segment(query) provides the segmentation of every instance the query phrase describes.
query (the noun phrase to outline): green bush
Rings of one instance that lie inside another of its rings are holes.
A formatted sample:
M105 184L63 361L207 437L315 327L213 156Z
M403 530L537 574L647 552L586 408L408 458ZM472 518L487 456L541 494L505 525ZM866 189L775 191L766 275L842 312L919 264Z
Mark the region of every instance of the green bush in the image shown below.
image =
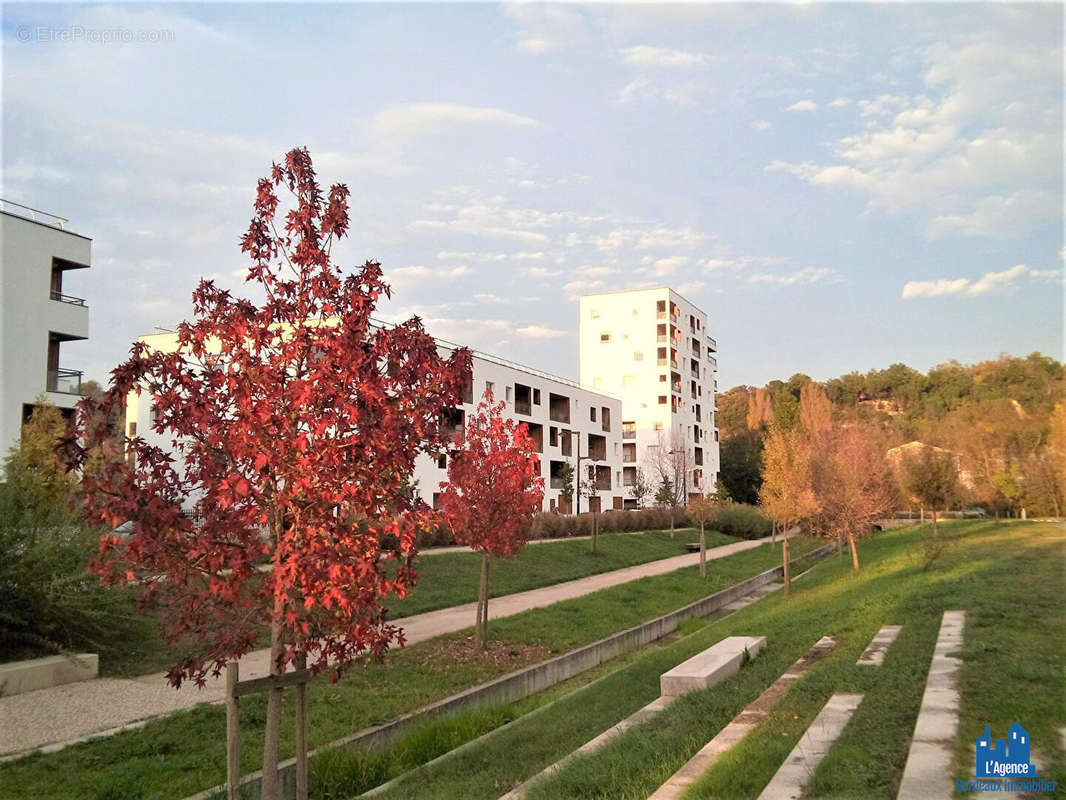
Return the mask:
M65 423L56 408L40 403L24 428L20 445L12 448L5 460L5 482L0 489L0 661L54 652L89 650L103 654L152 637L152 621L137 610L130 592L103 587L98 578L87 571L87 563L97 550L99 534L89 529L70 501L77 482L57 460L54 450L56 440L65 430Z
M745 539L757 539L770 535L772 528L772 522L757 507L745 504L729 502L725 504L717 514L711 524L713 528L724 534Z

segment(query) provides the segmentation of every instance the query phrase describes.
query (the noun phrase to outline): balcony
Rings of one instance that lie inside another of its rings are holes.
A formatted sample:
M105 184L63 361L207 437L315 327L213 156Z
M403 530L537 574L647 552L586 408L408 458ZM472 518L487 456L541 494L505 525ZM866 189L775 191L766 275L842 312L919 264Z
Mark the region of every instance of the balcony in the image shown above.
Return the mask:
M63 294L57 291L50 291L50 299L76 306L87 307L85 299Z
M710 352L717 352L717 345L716 341L713 337L707 336L707 347Z
M708 362L711 366L713 370L717 371L717 361L715 357L708 355Z
M595 469L595 489L602 491L608 491L612 488L611 483L611 468L608 466L597 466Z
M58 368L47 372L47 391L61 394L80 395L83 371Z
M636 446L635 443L628 443L623 444L622 453L622 463L635 464L637 460Z
M569 397L550 393L549 396L549 417L551 421L570 424L570 409L571 405Z

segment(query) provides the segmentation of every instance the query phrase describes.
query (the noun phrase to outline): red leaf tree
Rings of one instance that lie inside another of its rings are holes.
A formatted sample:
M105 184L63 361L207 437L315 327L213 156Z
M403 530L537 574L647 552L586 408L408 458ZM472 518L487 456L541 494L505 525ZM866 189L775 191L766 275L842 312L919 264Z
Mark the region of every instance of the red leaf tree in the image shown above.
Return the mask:
M446 522L457 541L482 554L476 627L478 648L485 647L488 611L489 556L508 556L518 551L527 541L531 517L540 510L543 497L543 485L533 439L528 435L526 425L503 417L504 402L494 403L491 391L486 390L477 413L467 420L464 441L456 441L461 447L450 458L447 483L442 484L439 505Z
M137 436L127 440L128 459L84 473L85 506L96 522L134 524L130 538L105 537L92 567L107 581L140 583L146 596L161 606L166 639L199 644L200 654L172 667L168 679L176 686L188 678L198 683L252 649L259 633L269 627L271 672L280 674L301 653L313 671L339 669L363 654L379 658L403 633L387 621L382 599L391 592L402 597L417 578L412 568L416 532L431 523L429 510L414 498L409 480L417 454L445 445L444 414L458 402L470 369L470 352L460 349L445 361L417 318L388 330L371 322L377 299L391 294L378 263L368 262L353 275L344 275L330 260L331 245L349 229L348 188L337 184L323 197L307 150L294 149L259 183L252 221L240 244L252 261L246 281L258 285L266 299L261 306L203 280L193 294L194 320L178 326L176 352L163 353L138 342L127 361L113 370L111 387L99 399L83 402L77 436L68 443L77 467L92 447L111 433L105 426L130 392L149 393L154 403L152 430L171 445L165 450ZM269 691L263 786L264 798L276 792L281 689Z

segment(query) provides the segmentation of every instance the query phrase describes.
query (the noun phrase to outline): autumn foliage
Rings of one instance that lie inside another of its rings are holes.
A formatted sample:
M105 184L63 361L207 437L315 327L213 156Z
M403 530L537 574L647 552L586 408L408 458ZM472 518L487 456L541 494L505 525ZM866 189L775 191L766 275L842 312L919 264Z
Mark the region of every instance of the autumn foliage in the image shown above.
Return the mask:
M375 261L346 276L330 260L331 246L349 230L348 188L336 184L323 196L307 150L294 150L259 183L252 221L240 247L252 261L246 277L267 299L259 306L203 279L193 294L194 319L177 327L178 352L159 352L138 341L101 398L81 404L79 439L69 442L75 465L82 465L91 446L108 435L103 424L133 391L151 396L154 407L151 435L127 439L128 459L84 474L84 504L92 520L112 526L133 522L129 538L105 537L92 567L108 582L137 582L162 611L167 640L201 644L200 653L172 667L170 682L198 681L252 649L264 626L271 630L272 670L282 672L298 652L306 653L311 669L339 668L364 652L379 657L402 632L387 622L381 601L389 592L402 596L413 583L414 536L428 521L428 509L418 508L407 483L417 454L443 445L442 414L457 403L469 369L469 352L460 349L444 360L416 317L390 329L371 323L376 302L391 293Z
M482 554L482 568L477 617L478 644L484 646L487 621L488 556L509 556L518 551L528 540L532 516L540 510L543 497L543 483L533 441L524 424L502 417L504 402L494 403L491 391L487 390L476 412L467 419L464 435L455 442L457 449L450 456L447 481L441 485L440 509L456 540Z

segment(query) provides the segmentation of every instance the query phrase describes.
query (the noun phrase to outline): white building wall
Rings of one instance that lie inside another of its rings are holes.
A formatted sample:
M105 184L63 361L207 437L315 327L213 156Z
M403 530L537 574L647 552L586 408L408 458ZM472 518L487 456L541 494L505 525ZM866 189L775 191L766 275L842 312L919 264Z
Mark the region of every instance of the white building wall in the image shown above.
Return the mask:
M572 431L569 460L577 468L578 438L583 469L587 468L590 441L602 444L605 458L596 464L609 470L609 487L596 492L602 510L621 507L623 495L621 488L621 403L618 399L584 389L574 382L484 354L475 352L472 361L472 386L469 401L459 406L465 417L474 414L488 383L492 384L495 399L505 401L505 416L528 424L532 435L539 435L542 445L538 453L545 490L543 510L550 511L560 507L561 487L552 485L551 476L552 463L566 461L566 432ZM151 398L146 394L130 396L127 402L126 434L139 433L148 443L164 448L169 448L169 441L151 430ZM441 467L436 460L424 455L416 460L414 475L419 495L431 506L441 483L447 479L446 457ZM160 350L171 353L177 346L175 333L143 335L141 340ZM552 395L565 399L570 422L552 419L551 401ZM521 387L529 388L529 406L521 403ZM580 497L579 507L582 512L589 509L589 498ZM606 407L609 417L608 430L604 430L603 411ZM441 344L442 355L447 355L448 346ZM539 403L535 402L534 389L539 393ZM594 422L591 418L591 409L596 411ZM552 428L557 431L552 445ZM576 493L574 505L579 505Z
M684 441L688 470L687 483L690 494L713 492L719 469L718 434L715 421L716 371L716 341L709 335L707 314L668 287L652 288L582 296L579 303L580 381L582 386L617 395L621 398L623 423L632 423L632 430L623 433L623 445L629 458L623 465L626 484L637 468L644 469L649 481L657 481L648 471L649 448ZM636 448L625 448L631 442Z
M63 342L87 339L89 332L88 307L65 295L70 289L68 280L60 292L53 293L53 269L59 271L58 280L68 277L70 270L90 267L91 240L62 228L2 211L0 217L0 384L0 455L19 442L24 413L41 394L50 403L63 409L72 409L79 399L80 372L56 372L55 367L68 371L74 366L63 352Z

